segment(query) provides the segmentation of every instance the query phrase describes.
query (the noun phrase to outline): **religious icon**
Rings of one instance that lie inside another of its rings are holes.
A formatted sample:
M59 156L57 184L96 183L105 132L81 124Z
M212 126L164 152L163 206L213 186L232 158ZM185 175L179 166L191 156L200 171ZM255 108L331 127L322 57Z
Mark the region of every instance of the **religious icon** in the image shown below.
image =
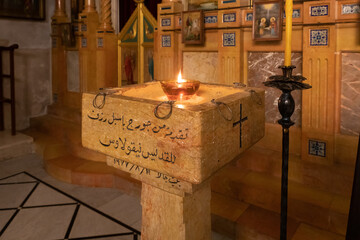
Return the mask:
M282 10L282 2L278 1L269 1L265 2L254 2L253 19L253 39L256 41L268 41L281 40L282 34L281 29L282 31L282 16L281 18Z
M32 20L45 20L45 0L1 0L0 3L0 17L3 18L18 18Z
M189 11L187 12L182 12L182 42L186 44L203 44L204 40L204 21L203 12L201 11Z

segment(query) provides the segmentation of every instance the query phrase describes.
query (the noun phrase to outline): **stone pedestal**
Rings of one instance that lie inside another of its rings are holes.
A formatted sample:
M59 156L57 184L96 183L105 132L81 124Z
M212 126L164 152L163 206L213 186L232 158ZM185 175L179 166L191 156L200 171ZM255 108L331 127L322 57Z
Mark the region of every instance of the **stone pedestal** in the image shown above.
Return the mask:
M167 175L126 161L111 157L107 157L107 164L113 166L131 174L132 177L142 182L141 202L142 206L142 239L145 240L159 239L186 240L196 239L207 240L211 239L211 211L210 207L211 191L209 179L200 184L192 184Z
M209 182L208 182L192 194L186 193L178 195L150 185L145 183L142 184L141 202L142 206L142 240L148 240L154 239L165 240L167 239L178 240L192 239L211 240L211 222L210 205L211 191Z
M213 174L264 136L264 91L259 89L241 88L218 85L201 84L197 94L189 100L169 103L158 82L113 89L107 89L100 93L87 93L83 95L82 128L82 143L85 147L99 151L108 155L107 164L126 172L130 173L132 177L142 182L142 194L141 199L143 210L142 240L206 240L211 239L210 201L211 197L210 180ZM158 117L168 114L168 118Z

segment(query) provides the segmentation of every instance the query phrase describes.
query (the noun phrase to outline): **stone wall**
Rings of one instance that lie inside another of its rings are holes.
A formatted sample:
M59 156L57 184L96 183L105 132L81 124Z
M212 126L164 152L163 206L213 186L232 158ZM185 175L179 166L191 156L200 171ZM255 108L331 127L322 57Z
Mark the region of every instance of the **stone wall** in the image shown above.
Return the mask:
M198 80L205 83L218 83L218 52L183 52L183 74L186 79Z
M271 75L282 75L282 71L277 67L283 65L284 53L276 52L249 52L248 57L248 85L251 87L257 87L265 89L265 112L266 122L271 123L277 123L281 116L277 108L278 103L278 99L281 95L281 91L277 89L265 87L262 83L267 80ZM301 91L293 91L292 95L295 101L295 110L293 115L291 119L295 122L295 126L301 126ZM302 73L302 53L292 53L292 65L297 67L292 71L294 75Z
M360 53L342 53L342 72L341 95L341 122L340 126L341 130L341 133L348 135L358 135L360 132L360 70Z

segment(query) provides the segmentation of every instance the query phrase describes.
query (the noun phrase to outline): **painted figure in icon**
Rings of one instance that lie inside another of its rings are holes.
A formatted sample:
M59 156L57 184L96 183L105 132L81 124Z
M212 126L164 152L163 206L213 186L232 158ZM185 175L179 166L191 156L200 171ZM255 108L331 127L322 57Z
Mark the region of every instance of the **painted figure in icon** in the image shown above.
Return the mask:
M192 27L192 31L195 39L200 39L200 29L201 31L200 26L199 19L194 19L193 22Z
M189 15L186 20L186 36L190 36L192 29L192 19Z
M134 60L132 56L132 54L125 54L125 72L128 84L133 84L135 83L133 77L133 64Z
M270 27L271 35L276 35L277 27L276 19L275 17L271 17L270 20Z
M187 16L185 24L185 40L199 40L200 38L201 28L200 21L197 17Z
M264 35L264 33L266 26L266 20L265 18L261 18L259 26L259 32L260 36L263 35Z

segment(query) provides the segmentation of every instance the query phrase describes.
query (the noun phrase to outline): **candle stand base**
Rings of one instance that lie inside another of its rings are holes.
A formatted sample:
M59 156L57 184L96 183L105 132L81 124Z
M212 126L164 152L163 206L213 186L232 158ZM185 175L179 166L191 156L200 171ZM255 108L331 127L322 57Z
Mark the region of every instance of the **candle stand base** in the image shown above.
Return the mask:
M291 121L291 117L294 111L295 107L295 102L290 92L294 90L299 90L308 89L312 87L308 84L302 82L307 79L300 75L292 76L292 71L296 66L281 66L282 72L283 70L283 75L270 76L270 81L263 82L265 86L270 87L276 88L282 91L281 95L278 102L278 108L280 113L282 117L278 122L282 127L283 132L282 145L282 166L281 189L281 212L280 235L280 240L286 240L287 230L287 219L288 185L288 169L289 147L289 128L295 123Z

